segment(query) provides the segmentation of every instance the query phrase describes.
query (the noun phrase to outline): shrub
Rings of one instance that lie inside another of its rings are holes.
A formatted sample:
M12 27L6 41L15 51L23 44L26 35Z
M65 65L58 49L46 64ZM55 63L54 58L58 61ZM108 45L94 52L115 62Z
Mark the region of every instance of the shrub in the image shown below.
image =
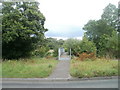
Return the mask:
M64 47L66 47L69 51L69 47L70 49L71 47L72 55L78 56L81 57L79 56L83 57L92 58L90 57L95 57L96 53L96 47L92 41L90 41L85 37L84 36L83 40L71 39L69 39L65 42Z
M44 57L47 53L49 49L48 47L43 46L38 48L32 53L34 55L32 56L37 56Z
M92 53L96 54L96 47L92 41L90 41L85 37L84 37L80 44L80 48L81 48L79 53L87 52L88 53Z
M78 56L77 60L81 60L81 61L90 59L94 59L95 58L95 54L93 53L80 53L82 54L78 54Z
M48 68L52 68L52 65L50 64L49 63Z

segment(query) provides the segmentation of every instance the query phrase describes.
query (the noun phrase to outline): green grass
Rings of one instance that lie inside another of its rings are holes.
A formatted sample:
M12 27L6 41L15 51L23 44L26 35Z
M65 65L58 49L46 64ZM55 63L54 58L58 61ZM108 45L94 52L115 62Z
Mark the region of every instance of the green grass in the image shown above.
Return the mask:
M57 60L41 59L37 58L33 58L31 59L26 59L24 60L22 59L18 61L14 60L6 61L2 62L2 77L5 78L39 78L48 77L52 72L52 71L56 65L58 61Z
M2 78L2 63L0 61L0 78Z
M71 64L70 71L71 76L75 77L84 78L94 77L107 76L117 76L118 74L118 61L114 60L97 59L93 61L92 60L86 61L71 60Z

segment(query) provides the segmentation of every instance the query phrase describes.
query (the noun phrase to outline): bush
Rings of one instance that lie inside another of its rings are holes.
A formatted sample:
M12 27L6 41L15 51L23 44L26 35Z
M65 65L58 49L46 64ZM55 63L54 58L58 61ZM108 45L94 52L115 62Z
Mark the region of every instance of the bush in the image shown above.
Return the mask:
M82 53L77 55L80 56L76 59L78 60L82 60L81 61L85 60L94 59L95 58L95 54L93 53Z
M64 45L65 50L69 52L70 48L71 48L71 52L72 50L71 54L73 55L77 55L77 52L80 51L80 43L81 41L77 39L75 39L69 38L71 39L67 39L64 44L63 47Z
M96 47L92 41L90 41L85 37L84 37L80 44L80 49L81 47L80 52L80 53L87 52L88 53L92 53L96 54Z
M86 37L84 37L80 44L80 52L79 50L77 54L78 58L77 59L82 61L88 59L94 59L96 56L96 48L93 42L88 40Z
M53 56L56 57L58 56L58 48L54 48Z
M86 57L89 58L97 56L96 55L96 47L92 41L90 41L85 37L84 36L83 40L79 41L81 40L73 39L69 39L65 42L64 47L66 47L69 51L69 48L71 48L72 54L73 55L81 57L81 59Z
M33 53L32 52L33 56L38 56L43 57L48 54L48 52L49 48L44 46L37 48Z

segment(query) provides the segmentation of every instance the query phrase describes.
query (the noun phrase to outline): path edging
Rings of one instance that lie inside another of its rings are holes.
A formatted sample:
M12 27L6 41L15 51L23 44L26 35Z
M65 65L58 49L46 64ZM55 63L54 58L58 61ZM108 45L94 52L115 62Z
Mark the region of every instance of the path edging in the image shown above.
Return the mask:
M2 78L2 81L77 81L90 80L97 80L110 79L118 79L118 76L112 76L108 77L99 77L85 78L72 78L74 77L68 78Z

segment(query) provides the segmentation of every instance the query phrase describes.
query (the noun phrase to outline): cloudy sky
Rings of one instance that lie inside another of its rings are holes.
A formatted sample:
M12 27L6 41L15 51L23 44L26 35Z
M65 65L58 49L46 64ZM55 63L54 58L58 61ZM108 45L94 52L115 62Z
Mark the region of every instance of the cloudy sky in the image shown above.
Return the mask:
M101 14L103 13L103 9L110 3L111 3L117 6L119 0L38 0L40 3L40 7L39 5L40 10L44 15L46 17L45 26L50 31L48 31L45 33L46 37L55 37L60 39L60 38L64 39L69 38L77 38L81 39L83 35L84 31L82 29L85 24L90 20L93 19L97 20L101 18Z

